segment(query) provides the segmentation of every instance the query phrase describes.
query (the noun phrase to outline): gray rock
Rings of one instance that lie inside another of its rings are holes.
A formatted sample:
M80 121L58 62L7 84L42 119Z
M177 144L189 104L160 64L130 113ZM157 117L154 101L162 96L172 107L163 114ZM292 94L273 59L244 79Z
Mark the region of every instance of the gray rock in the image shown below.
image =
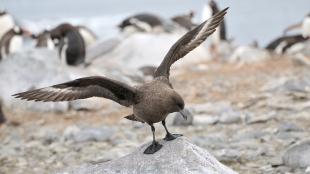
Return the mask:
M95 174L99 174L103 173L108 174L128 174L126 173L136 174L186 174L190 173L195 174L219 173L224 174L235 174L236 172L220 163L207 151L195 145L190 143L186 138L179 138L173 141L161 141L164 147L154 154L150 155L143 154L143 152L149 143L142 146L137 150L130 154L119 159L103 163L93 164L86 164L76 168L68 169L58 174L83 174L88 173Z
M286 122L284 123L283 123L279 126L278 131L287 132L295 132L302 131L302 128L298 127L297 125L293 123Z
M185 126L192 125L193 123L194 117L190 111L191 110L186 109L184 110L187 115L187 120L184 119L182 115L178 112L177 111L174 115L173 125L178 126Z
M293 92L306 93L310 91L309 87L310 83L310 79L308 76L300 77L296 77L292 76L294 77L283 77L276 80L274 79L271 80L262 87L262 90L267 92L271 92L284 93Z
M204 114L219 115L224 112L225 112L233 110L231 106L230 102L223 101L223 102L208 103L198 104L194 104L189 106L190 109L196 114Z
M35 140L36 139L42 140L40 141L45 145L49 145L54 142L58 140L60 136L54 129L50 128L43 128L39 130L34 136Z
M229 111L222 113L219 118L219 122L225 124L229 124L241 122L241 113L237 112L233 110L229 110Z
M282 158L281 158L277 156L278 157L274 157L269 160L269 164L273 167L278 167L283 165L283 161Z
M105 141L111 138L113 135L115 131L114 128L107 127L93 128L87 128L81 129L76 126L70 126L64 131L64 135L63 135L65 140L76 142L96 141Z
M229 59L229 62L232 63L236 63L247 64L259 62L271 58L271 56L268 51L261 49L249 46L239 46L234 52Z
M259 115L250 114L246 114L244 120L245 118L245 123L248 124L263 123L264 123L272 119L276 116L276 111L272 111L270 112L265 114Z
M209 125L216 124L218 122L219 118L213 115L201 114L199 115L195 115L195 118L193 122L194 125Z
M104 107L104 103L103 100L105 100L101 98L97 98L93 97L95 98L90 98L82 100L77 100L69 102L70 106L70 108L74 109L75 110L87 110L96 111L102 109Z
M237 150L231 149L222 149L218 151L215 151L215 155L218 159L219 161L224 162L235 162L239 160L240 160L241 156L241 152Z
M293 168L305 168L309 166L310 166L310 140L307 140L291 147L284 153L283 158L284 164Z

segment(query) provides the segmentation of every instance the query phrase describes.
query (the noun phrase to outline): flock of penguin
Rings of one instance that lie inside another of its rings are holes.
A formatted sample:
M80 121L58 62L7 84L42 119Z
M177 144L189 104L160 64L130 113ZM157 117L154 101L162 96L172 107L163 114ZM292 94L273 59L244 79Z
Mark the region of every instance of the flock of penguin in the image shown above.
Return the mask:
M74 66L82 64L85 62L86 48L95 43L98 39L95 33L85 26L75 26L69 23L63 23L49 30L45 30L38 34L34 34L22 27L17 25L12 16L4 10L0 11L0 60L7 58L9 54L19 51L23 45L23 37L29 37L35 40L35 47L44 47L52 50L57 48L59 56L62 62L68 65ZM156 15L147 13L141 13L129 17L120 22L118 26L121 32L127 33L138 32L173 32L173 27L160 17ZM291 26L284 30L285 34L271 41L265 48L266 49L281 54L285 53L289 48L298 43L304 42L308 40L310 35L310 14L308 14L301 23ZM197 26L193 21L195 14L192 10L187 14L172 17L170 20L173 24L188 31ZM222 41L227 41L227 32L224 20L212 36L211 46L217 44ZM210 0L208 4L204 5L202 13L202 22L221 10L220 9L214 0ZM301 28L302 34L286 35L287 32L296 28Z
M3 10L0 13L0 60L7 58L9 54L19 51L23 46L23 38L28 37L36 41L35 47L44 47L51 50L58 49L58 53L60 60L68 65L74 66L79 65L85 62L86 48L96 42L98 38L90 29L84 26L76 26L69 23L63 23L51 29L42 31L41 33L35 34L20 26L16 23L11 14ZM138 32L173 32L173 27L159 16L153 14L141 13L129 17L120 22L118 26L121 32L127 33ZM193 23L194 12L191 11L187 14L181 15L173 17L169 20L174 24L172 25L189 31L198 25ZM214 1L211 0L208 6L205 7L205 11L208 11L204 16L202 20L206 20L219 11L219 9ZM224 24L222 24L220 28L220 33L218 38L225 40L226 36Z
M60 60L65 60L66 64L71 65L77 65L84 62L85 56L85 50L87 46L95 42L97 39L96 35L90 30L83 26L74 26L68 23L61 24L50 30L46 30L36 35L21 27L16 24L13 18L10 14L5 11L1 11L0 14L0 60L7 58L9 54L19 51L23 46L23 38L27 37L35 40L35 47L44 47L49 49L53 49L58 48Z

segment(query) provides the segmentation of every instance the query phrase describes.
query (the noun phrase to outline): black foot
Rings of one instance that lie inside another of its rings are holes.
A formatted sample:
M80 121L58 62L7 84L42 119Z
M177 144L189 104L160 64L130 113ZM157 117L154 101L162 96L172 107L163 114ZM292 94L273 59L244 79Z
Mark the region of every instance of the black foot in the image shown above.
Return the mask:
M164 139L164 140L169 141L171 141L177 138L177 137L184 136L181 134L173 134L169 133L168 135L167 133Z
M157 142L153 143L145 149L144 154L153 154L162 148L162 145Z

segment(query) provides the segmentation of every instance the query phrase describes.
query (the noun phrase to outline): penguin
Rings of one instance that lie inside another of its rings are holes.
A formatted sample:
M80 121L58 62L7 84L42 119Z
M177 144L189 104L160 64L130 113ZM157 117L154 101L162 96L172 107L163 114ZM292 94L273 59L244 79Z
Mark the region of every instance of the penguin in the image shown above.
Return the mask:
M188 14L176 16L171 18L171 20L179 25L184 28L188 30L188 31L190 30L196 26L192 21L192 20L194 16L194 12L192 11L191 10L189 14Z
M127 29L135 29L136 31L145 32L151 32L155 29L159 27L163 27L163 22L161 18L155 15L146 13L142 13L140 14L134 15L127 18L122 21L118 26L119 27L121 31L125 31Z
M209 18L221 10L219 8L218 6L214 0L210 0L208 4L204 5L202 12L202 21L204 21ZM224 19L223 21L212 36L213 43L218 43L222 41L227 41L227 37L225 21Z
M94 32L87 27L86 26L78 25L80 26L76 26L76 27L83 38L85 43L86 47L88 47L95 43L98 39L98 38Z
M55 47L55 45L51 37L50 31L46 30L44 30L44 31L36 35L31 35L32 39L35 39L36 40L36 44L35 47L40 48L46 48L50 50L53 50Z
M310 13L307 15L306 15L302 22L295 24L291 25L284 30L283 34L286 35L287 33L288 32L294 29L301 29L301 33L304 38L310 38Z
M76 66L84 63L85 61L85 56L86 52L85 43L82 37L77 28L68 23L64 23L59 25L50 31L51 37L54 40L59 40L59 44L58 49L60 59L68 65L72 66Z
M289 48L298 43L301 43L307 41L307 38L303 37L301 34L297 34L297 35L288 36L284 36L277 38L276 39L271 41L265 48L265 49L276 52L278 54L282 54L286 52Z
M2 38L5 33L6 33L15 26L15 22L12 16L8 13L6 11L0 10L0 39Z
M304 19L302 25L302 33L303 37L308 38L310 38L310 12Z
M18 51L21 50L23 43L23 36L25 33L25 31L20 28L21 27L15 26L4 34L0 41L0 60L7 58L8 55L10 54Z

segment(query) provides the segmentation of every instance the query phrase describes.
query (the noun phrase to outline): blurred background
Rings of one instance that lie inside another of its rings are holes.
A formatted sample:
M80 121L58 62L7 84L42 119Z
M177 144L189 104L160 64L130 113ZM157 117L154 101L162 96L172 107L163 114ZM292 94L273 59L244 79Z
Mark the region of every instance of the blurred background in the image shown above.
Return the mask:
M87 2L70 0L63 1L59 0L51 1L45 1L35 0L30 3L26 0L14 1L16 0L2 0L1 5L15 16L17 20L24 24L31 29L38 32L48 26L51 27L61 22L69 21L75 24L81 24L86 25L95 31L101 37L108 37L117 32L115 26L124 18L136 13L146 12L153 13L166 18L185 13L192 9L196 14L194 20L200 23L203 4L207 1L203 0L188 1L190 0L150 0L146 2L142 0L124 1L120 0L112 1L108 1L92 0ZM258 40L261 44L267 44L271 37L276 37L287 26L302 20L305 15L309 12L309 1L305 0L299 0L293 3L289 0L258 1L252 2L245 0L239 0L235 2L224 0L218 0L222 8L230 6L230 15L226 17L229 30L229 36L233 37L241 44L246 44L250 42L254 39Z
M87 76L100 75L128 83L132 86L141 84L152 80L154 71L160 63L171 46L186 33L223 8L230 7L223 23L207 41L172 66L170 79L173 86L185 100L187 110L191 116L186 122L176 113L170 115L167 121L171 132L181 133L193 143L206 149L221 162L241 173L310 173L310 149L309 142L310 116L309 88L310 82L309 70L310 62L310 0L263 0L257 1L239 0L235 1L219 0L151 0L111 1L91 0L87 1L67 0L0 0L0 173L49 173L71 166L109 161L124 156L152 139L150 127L122 118L132 113L131 108L125 108L109 100L95 98L67 102L49 103L22 101L11 96L16 93L52 85ZM157 139L164 137L165 132L161 125L156 125Z

